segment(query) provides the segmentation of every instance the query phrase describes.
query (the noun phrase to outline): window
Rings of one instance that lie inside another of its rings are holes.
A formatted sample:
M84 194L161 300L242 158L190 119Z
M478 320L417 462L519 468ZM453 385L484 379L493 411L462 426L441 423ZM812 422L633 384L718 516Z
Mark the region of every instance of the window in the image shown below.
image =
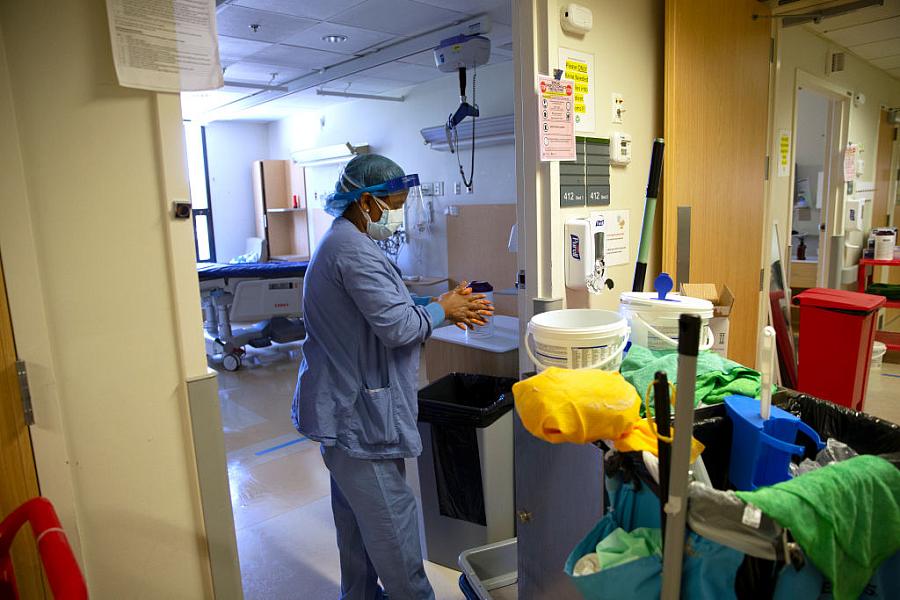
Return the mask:
M186 122L184 126L187 152L195 243L196 258L197 262L216 262L215 250L212 209L209 188L209 174L207 156L205 127Z

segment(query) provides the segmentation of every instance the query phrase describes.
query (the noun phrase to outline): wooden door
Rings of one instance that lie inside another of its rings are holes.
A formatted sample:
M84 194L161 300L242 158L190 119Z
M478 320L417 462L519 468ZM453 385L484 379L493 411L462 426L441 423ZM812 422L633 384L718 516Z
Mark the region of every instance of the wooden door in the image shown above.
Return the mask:
M26 424L19 390L16 363L16 355L2 267L0 262L0 483L0 520L26 500L39 495L36 472L29 431ZM21 529L12 548L12 557L21 599L45 598L40 562L34 540L29 527Z
M667 0L665 26L665 164L663 174L663 267L674 277L690 282L727 284L736 296L730 325L729 357L747 365L754 365L760 295L765 189L765 173L770 53L770 19L753 20L752 15L766 10L764 4L754 0ZM679 219L682 241L679 262Z

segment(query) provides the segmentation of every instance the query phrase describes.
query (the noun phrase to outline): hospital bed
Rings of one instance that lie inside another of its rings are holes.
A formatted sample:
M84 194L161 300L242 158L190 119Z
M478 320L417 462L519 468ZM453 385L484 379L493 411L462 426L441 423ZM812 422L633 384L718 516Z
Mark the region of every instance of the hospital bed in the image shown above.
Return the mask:
M206 354L212 360L220 360L227 371L235 371L240 368L246 345L259 348L269 346L272 342L285 343L302 339L305 333L302 321L302 300L303 280L308 262L264 262L260 263L232 264L202 263L197 266L204 320Z

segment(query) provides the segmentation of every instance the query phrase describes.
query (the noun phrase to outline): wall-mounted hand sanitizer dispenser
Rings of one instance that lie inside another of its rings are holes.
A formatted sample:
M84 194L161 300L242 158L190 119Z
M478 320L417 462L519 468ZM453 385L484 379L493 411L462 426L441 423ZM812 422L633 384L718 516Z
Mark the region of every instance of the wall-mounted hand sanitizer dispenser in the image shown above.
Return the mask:
M864 231L866 222L866 199L847 199L846 202L846 229L849 231Z
M566 221L564 241L566 254L565 267L566 287L575 290L585 290L595 294L601 293L608 284L606 279L604 249L605 241L605 221L603 217L599 216L594 218L574 218Z

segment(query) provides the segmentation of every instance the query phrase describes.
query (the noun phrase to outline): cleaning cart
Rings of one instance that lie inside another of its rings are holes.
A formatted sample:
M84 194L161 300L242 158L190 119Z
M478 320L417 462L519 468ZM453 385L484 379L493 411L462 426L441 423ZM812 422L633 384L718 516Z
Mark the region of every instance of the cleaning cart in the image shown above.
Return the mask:
M742 408L735 403L693 410L692 372L699 342L699 319L684 318L679 337L679 382L675 416L675 436L670 437L658 426L659 435L673 442L668 457L662 449L669 444L661 442L658 475L654 477L643 453L622 453L608 449L606 456L607 489L610 501L607 514L572 551L564 568L573 583L587 600L622 598L688 598L692 600L735 597L774 598L781 600L830 597L831 582L822 575L787 529L725 488L743 479L744 487L754 487L789 478L782 453L814 455L826 437L841 440L861 454L879 454L896 464L900 454L900 427L800 394L785 392L777 394L766 419L734 426L742 418L727 412ZM890 598L900 587L900 552L886 559L865 588L865 598ZM734 435L741 436L737 443L757 444L753 465L732 464ZM611 568L591 568L592 554L624 552L631 558ZM691 435L704 444L702 472L689 473ZM791 438L782 444L759 441L768 434ZM643 542L649 529L657 531L658 541ZM756 433L739 430L742 426L754 429ZM776 423L766 429L768 419ZM668 482L663 475L671 471Z

